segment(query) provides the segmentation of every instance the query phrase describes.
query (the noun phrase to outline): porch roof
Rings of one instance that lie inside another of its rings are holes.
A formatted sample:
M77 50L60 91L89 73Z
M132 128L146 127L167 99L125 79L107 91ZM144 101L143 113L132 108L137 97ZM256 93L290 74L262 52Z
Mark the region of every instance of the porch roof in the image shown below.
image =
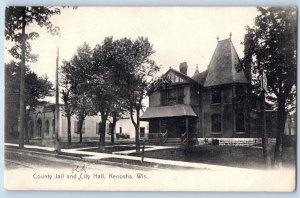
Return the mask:
M155 118L170 117L188 116L191 117L197 117L196 113L195 113L190 105L185 105L181 104L183 105L166 106L150 107L147 108L145 112L140 118L142 120L147 120Z

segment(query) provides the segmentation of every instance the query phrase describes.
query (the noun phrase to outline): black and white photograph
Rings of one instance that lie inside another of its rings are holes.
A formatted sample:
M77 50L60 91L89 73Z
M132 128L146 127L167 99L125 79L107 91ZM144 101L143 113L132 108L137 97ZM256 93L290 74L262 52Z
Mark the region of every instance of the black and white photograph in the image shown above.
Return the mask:
M189 7L89 6L7 6L5 10L4 73L5 86L4 97L4 187L8 190L111 191L180 191L231 192L294 192L296 188L297 113L296 107L297 59L297 6L207 7Z

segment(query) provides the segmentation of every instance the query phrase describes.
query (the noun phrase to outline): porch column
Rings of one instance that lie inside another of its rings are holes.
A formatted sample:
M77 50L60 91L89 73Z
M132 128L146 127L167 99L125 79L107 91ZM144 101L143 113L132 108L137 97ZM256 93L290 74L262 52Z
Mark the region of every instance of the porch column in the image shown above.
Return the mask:
M187 138L189 133L188 128L188 117L185 117L185 124L187 136Z
M158 131L160 134L162 129L161 128L161 119L159 119L159 131Z

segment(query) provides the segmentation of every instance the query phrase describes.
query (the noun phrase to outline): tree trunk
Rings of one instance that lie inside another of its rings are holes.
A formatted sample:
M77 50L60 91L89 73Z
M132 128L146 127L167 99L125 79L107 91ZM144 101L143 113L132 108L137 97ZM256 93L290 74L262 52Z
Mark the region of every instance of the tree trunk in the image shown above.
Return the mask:
M82 143L82 128L84 120L84 118L80 118L78 121L78 127L77 125L78 129L77 127L78 131L78 132L80 136L79 142Z
M106 124L107 116L103 114L101 114L101 120L99 130L100 137L99 140L99 147L100 149L104 149L105 145L105 132Z
M28 120L29 114L28 116L26 112L25 117L25 142L28 143L29 143L29 139L28 126Z
M140 127L139 128L140 123L139 118L139 110L136 110L136 116L137 120L135 121L134 122L133 114L133 110L131 110L130 113L131 120L135 128L135 135L136 151L138 153L140 153L140 140L139 129Z
M26 15L25 10L25 6L22 11L22 29L21 36L22 34L21 49L21 60L20 85L20 106L19 125L19 148L24 148L24 138L25 118L25 61L26 41L25 28L26 24L25 17Z
M67 127L68 141L68 145L71 145L72 144L71 135L71 116L69 115L67 115Z
M277 123L277 133L275 149L274 158L274 163L276 167L282 167L282 154L283 146L282 144L284 131L286 119L287 117L287 113L285 109L285 100L280 98L278 100Z
M111 127L111 132L110 130L111 134L111 144L114 144L114 140L115 128L117 120L117 119L116 115L113 115L113 121Z
M270 168L271 166L271 160L269 144L268 139L268 132L266 128L266 123L265 106L265 94L263 90L261 92L260 111L261 109L261 125L262 137L263 155L265 163L266 168Z

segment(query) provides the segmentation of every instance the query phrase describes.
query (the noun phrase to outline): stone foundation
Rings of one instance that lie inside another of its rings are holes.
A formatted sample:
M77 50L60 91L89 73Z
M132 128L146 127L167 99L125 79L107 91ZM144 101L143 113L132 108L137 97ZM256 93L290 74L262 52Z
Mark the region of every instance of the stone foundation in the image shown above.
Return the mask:
M209 144L222 145L228 145L245 146L250 146L262 144L262 139L260 138L198 138L199 145ZM275 144L276 140L276 138L269 138L269 143L271 144Z

